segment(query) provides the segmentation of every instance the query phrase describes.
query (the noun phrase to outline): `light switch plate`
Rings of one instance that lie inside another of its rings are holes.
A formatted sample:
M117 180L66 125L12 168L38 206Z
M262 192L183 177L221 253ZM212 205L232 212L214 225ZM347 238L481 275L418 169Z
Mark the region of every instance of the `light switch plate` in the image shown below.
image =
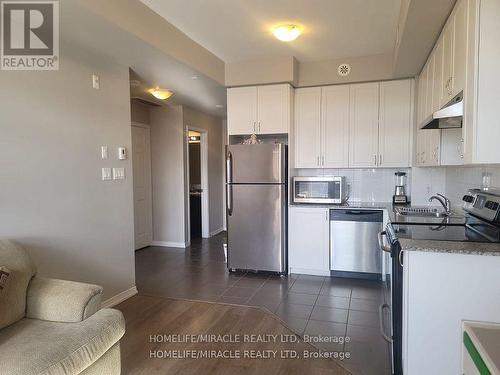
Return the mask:
M100 88L100 80L98 75L94 74L92 76L92 87L97 90Z
M104 181L111 180L112 178L112 173L111 168L102 168L102 180Z
M101 157L103 160L108 159L108 146L101 146Z
M116 180L121 180L125 179L125 169L123 168L113 168L113 179Z

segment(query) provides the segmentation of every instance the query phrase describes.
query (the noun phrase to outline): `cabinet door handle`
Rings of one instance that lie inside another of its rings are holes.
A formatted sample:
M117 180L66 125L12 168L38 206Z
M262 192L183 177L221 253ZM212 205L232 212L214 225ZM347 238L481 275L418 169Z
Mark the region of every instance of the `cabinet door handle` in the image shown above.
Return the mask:
M378 155L374 154L374 164L376 167L377 163L377 156Z
M253 122L253 130L255 134L256 132L256 122Z
M393 340L391 336L387 335L385 331L385 327L383 313L385 309L390 309L390 306L385 303L379 306L379 326L380 332L383 338L389 343L393 343Z
M320 166L320 156L317 156L317 166Z
M379 166L383 165L382 164L382 154L380 154L379 157Z
M324 154L321 158L321 165L324 166L325 164L325 159Z

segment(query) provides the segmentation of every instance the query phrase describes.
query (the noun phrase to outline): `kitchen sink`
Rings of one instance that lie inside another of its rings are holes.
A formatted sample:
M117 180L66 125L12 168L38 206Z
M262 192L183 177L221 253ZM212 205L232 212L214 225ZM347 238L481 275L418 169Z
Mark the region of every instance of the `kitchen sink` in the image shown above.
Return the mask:
M400 206L395 208L395 212L398 214L407 216L428 217L444 218L449 216L449 214L437 208L429 207L410 207Z

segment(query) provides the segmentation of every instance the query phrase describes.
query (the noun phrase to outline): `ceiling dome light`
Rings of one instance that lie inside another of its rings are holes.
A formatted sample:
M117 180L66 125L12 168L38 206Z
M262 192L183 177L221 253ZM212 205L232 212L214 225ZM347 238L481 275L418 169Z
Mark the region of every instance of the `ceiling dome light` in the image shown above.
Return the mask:
M303 27L298 25L292 24L282 24L273 27L272 30L273 35L279 40L285 42L289 42L294 40L298 38L301 34L303 30Z
M165 100L172 96L173 94L173 92L169 90L165 90L161 89L158 87L148 90L148 92L156 98L160 100Z

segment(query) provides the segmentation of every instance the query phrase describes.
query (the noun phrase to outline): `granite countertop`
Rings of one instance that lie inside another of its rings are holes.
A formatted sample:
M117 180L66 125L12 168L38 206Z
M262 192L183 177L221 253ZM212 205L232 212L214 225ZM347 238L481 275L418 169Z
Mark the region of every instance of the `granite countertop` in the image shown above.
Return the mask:
M435 253L449 253L492 256L500 256L500 243L494 243L465 242L457 241L447 241L425 240L403 239L399 239L402 249L406 251L437 252Z

